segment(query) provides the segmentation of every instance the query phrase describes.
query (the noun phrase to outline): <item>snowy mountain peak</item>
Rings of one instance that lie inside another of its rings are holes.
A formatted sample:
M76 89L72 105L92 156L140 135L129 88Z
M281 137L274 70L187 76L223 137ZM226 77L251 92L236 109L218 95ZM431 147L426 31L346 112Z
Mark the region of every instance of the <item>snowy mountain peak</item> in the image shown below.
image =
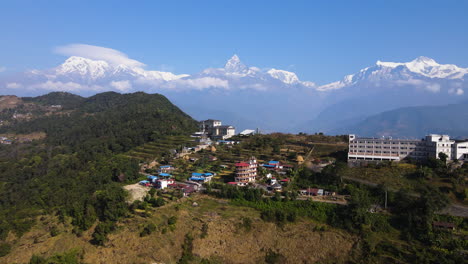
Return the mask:
M235 53L227 62L225 65L224 70L225 68L226 72L233 73L245 73L247 70L248 72L248 67L240 61L240 59Z
M283 82L284 83L288 84L292 84L299 83L299 79L295 73L282 70L278 70L273 68L274 69L271 69L267 72L270 76Z
M468 68L461 68L452 64L439 64L434 59L422 56L421 56L409 62L389 62L377 61L375 66L365 68L354 74L345 76L341 81L335 82L325 85L319 87L318 90L322 91L340 89L346 87L365 83L378 86L383 82L387 82L386 85L399 85L410 82L419 84L426 83L428 78L437 80L437 79L456 80L463 80L468 73Z
M88 75L94 79L102 76L108 71L110 67L108 63L104 61L98 60L93 60L75 56L71 56L73 57L68 58L65 62L56 68L55 69L55 74L60 75L76 74L83 75Z
M431 58L423 56L421 56L412 61L414 63L422 63L430 65L439 65L439 64L435 62L436 61Z

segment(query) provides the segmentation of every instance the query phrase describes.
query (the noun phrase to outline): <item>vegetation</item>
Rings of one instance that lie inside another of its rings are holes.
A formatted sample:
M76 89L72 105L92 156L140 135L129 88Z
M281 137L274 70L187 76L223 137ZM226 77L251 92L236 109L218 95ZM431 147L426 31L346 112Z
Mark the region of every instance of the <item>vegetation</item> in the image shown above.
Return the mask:
M67 111L60 115L45 115L26 120L16 120L1 128L1 132L20 133L45 132L48 136L42 140L8 146L0 146L0 235L3 240L10 229L20 235L29 230L35 221L36 215L43 213L56 213L63 222L70 217L78 232L91 228L96 220L100 221L93 235L93 242L99 245L105 243L107 234L114 229L115 221L127 215L126 193L121 189L120 182L132 182L139 177L139 161L120 153L149 141L156 141L168 135L185 135L196 128L196 122L174 106L164 97L157 94L151 95L140 93L122 95L110 92L96 95L89 98L83 98L64 93L54 93L36 98L27 98L26 101L43 105L64 105ZM154 205L162 205L161 200L155 200Z

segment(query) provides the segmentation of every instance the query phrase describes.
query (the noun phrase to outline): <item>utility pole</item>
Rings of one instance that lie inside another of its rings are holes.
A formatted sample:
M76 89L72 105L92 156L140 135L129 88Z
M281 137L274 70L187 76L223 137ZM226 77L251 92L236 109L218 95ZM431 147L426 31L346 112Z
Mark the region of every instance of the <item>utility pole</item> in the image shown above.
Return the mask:
M385 209L387 209L387 188L385 188Z

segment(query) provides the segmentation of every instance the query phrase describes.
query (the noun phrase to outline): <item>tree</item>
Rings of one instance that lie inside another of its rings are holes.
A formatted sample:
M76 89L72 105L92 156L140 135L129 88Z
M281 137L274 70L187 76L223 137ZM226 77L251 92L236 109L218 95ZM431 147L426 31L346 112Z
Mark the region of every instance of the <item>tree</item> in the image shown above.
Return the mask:
M439 159L445 164L447 163L448 155L442 152L441 151L438 155Z

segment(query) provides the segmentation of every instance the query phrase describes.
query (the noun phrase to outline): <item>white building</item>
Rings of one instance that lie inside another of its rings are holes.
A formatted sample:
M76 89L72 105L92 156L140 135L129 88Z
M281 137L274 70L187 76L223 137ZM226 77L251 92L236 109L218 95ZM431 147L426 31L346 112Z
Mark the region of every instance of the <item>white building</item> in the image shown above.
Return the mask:
M222 125L222 122L219 120L208 119L208 120L201 121L199 124L200 125L200 129L202 132L207 134L210 138L215 139L221 139L223 140L231 137L235 135L235 129L233 126L229 125Z
M358 160L399 161L408 157L414 159L426 159L431 157L438 158L439 153L443 153L447 155L449 160L457 159L460 160L468 160L468 142L457 142L453 140L452 141L448 135L440 135L432 134L427 136L421 140L395 139L389 138L358 138L352 133L349 137L349 142L348 161Z

